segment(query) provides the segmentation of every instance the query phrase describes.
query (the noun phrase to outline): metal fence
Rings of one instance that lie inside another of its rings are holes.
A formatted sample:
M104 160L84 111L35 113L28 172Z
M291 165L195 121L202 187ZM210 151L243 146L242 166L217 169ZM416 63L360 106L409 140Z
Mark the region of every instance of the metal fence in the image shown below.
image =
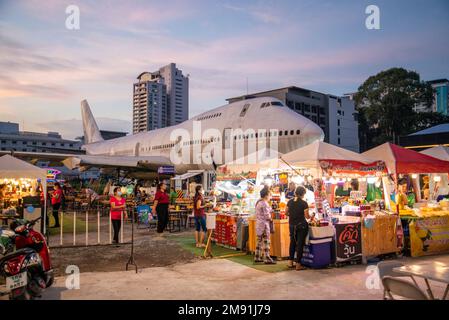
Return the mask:
M86 207L82 208L69 208L59 213L60 228L51 228L54 220L51 209L47 211L50 218L50 226L47 232L49 247L83 246L100 245L113 244L113 230L112 221L109 212L109 208L103 207L98 207L94 209ZM121 218L121 226L119 236L119 243L127 243L131 241L132 226L131 219L136 217L135 208L131 207L126 209L127 219L124 211ZM149 226L144 227L149 228Z

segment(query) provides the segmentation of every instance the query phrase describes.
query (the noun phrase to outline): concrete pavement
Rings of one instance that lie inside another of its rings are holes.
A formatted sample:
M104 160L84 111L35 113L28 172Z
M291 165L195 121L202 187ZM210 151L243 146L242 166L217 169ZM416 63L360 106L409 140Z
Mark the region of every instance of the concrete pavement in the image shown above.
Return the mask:
M376 279L368 277L374 273L364 265L350 265L345 267L320 270L289 271L273 273L264 272L224 259L214 259L196 261L191 263L142 269L137 274L133 271L103 272L80 273L80 290L68 290L65 285L66 277L58 277L54 286L45 292L43 299L149 299L153 300L166 299L271 299L382 299L382 284L376 286ZM442 262L449 263L449 255L436 256L412 259L408 258L402 259L405 264L428 260L437 260ZM445 287L442 283L430 282L437 297L441 296ZM424 288L423 280L418 280L419 284ZM368 289L367 282L372 288Z

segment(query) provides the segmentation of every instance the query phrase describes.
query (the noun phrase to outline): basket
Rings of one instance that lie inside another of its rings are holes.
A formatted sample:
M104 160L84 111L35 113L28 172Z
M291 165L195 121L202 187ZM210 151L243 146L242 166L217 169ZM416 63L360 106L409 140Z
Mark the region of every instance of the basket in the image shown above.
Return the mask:
M333 237L334 235L334 230L333 226L329 225L331 226L316 227L312 226L309 227L309 232L310 238L315 238L313 239L322 238Z

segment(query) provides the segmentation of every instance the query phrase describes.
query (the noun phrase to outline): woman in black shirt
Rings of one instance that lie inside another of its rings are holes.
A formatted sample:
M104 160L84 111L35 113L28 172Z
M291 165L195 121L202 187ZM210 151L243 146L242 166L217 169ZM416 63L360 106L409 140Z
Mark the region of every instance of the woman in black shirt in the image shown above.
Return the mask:
M308 232L308 223L306 219L310 219L307 201L302 200L306 193L306 189L300 185L295 191L295 197L288 202L287 205L286 213L289 217L290 241L289 260L288 267L293 269L293 262L296 252L296 270L302 270L306 268L300 264L303 254L303 249Z

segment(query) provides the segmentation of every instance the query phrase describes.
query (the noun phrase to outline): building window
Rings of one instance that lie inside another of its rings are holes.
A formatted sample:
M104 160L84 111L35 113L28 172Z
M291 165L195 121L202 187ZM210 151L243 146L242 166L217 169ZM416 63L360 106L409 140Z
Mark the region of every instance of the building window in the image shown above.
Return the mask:
M338 139L338 145L342 144L341 143L341 141L339 137Z
M45 146L46 146L46 142L43 142L42 145Z
M312 121L316 123L317 121L317 117L315 116L313 116L311 117Z
M310 112L310 105L306 104L304 107L304 109L306 112Z
M340 126L340 119L337 120L337 125Z
M17 144L17 141L12 141L12 144Z
M22 144L25 145L28 143L25 141L23 141Z
M311 111L312 109L312 113L316 113L317 111L317 107L316 106L312 106Z
M342 134L340 133L340 129L336 130L338 131L338 135Z

